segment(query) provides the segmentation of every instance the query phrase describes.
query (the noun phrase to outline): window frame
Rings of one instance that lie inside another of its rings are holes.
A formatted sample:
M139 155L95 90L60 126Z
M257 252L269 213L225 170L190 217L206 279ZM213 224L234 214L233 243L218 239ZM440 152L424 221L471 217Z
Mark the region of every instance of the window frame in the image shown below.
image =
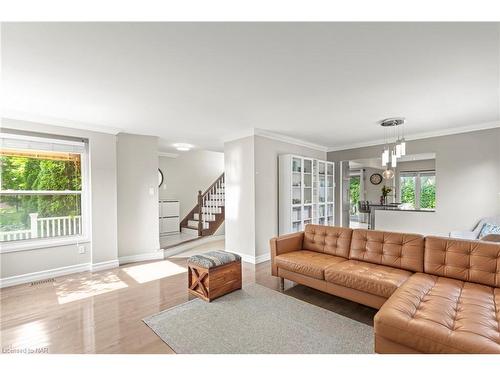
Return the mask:
M7 241L0 242L0 254L13 252L34 250L39 249L84 243L90 242L91 238L90 200L89 145L88 141L83 139L74 140L57 138L53 138L49 135L45 136L33 136L5 133L1 133L0 138L47 143L62 145L77 145L83 148L81 152L77 151L70 152L80 154L81 174L81 190L58 190L54 191L44 190L0 190L0 195L26 195L45 194L58 195L79 194L80 198L82 231L80 235L60 236L54 237L19 240Z
M398 182L399 186L398 191L399 195L399 199L402 200L402 188L401 177L415 177L415 205L414 209L417 210L427 211L431 212L436 210L436 208L426 209L428 208L421 208L421 200L420 202L421 194L421 176L433 176L436 181L436 170L419 170L417 171L400 171L398 177L399 181Z

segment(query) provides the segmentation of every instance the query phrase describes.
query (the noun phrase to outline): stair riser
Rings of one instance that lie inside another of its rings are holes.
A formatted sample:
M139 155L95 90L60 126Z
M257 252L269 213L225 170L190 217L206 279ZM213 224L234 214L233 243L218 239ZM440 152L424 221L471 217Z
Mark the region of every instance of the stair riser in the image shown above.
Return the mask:
M202 207L202 213L207 214L218 214L222 213L222 212L221 208L217 207Z
M202 214L203 219L207 221L215 221L215 215L211 214ZM195 213L194 216L194 220L199 220L199 214Z
M219 201L211 200L209 200L204 202L204 206L207 207L211 206L212 207L216 206L217 207L221 207L225 205L225 202L223 200Z
M213 194L209 195L209 197L211 200L219 200L223 201L225 197L225 195L223 194Z
M188 220L188 226L192 227L196 227L196 228L198 227L198 223L200 223L196 220ZM210 223L206 222L204 224L204 229L209 229L209 224Z
M183 227L182 229L181 227L181 232L186 234L190 234L193 235L198 236L198 231L190 228L187 228Z

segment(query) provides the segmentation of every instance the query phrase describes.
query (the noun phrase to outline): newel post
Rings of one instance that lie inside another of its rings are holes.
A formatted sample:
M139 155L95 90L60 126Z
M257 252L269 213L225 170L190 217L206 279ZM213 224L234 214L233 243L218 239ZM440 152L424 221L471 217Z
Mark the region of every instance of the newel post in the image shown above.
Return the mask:
M31 238L38 238L38 222L37 224L38 217L38 213L31 213L29 214L30 218L30 222Z
M203 221L203 197L202 192L200 189L198 192L198 214L199 212L198 219L198 236L202 237Z

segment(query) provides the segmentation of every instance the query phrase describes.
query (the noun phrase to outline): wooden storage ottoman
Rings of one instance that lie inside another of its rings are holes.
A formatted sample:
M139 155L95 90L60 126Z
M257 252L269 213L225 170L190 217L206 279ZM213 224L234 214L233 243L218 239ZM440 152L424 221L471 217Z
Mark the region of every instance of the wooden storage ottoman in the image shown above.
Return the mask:
M189 293L210 302L214 299L236 290L241 289L242 285L241 258L239 255L222 251L212 251L210 252L193 256L188 259L188 289Z

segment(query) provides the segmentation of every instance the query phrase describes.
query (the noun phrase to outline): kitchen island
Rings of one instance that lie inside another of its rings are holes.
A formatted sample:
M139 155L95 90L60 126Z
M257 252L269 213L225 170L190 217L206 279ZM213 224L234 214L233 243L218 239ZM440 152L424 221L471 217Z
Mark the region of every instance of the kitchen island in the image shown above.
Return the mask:
M396 205L370 205L369 224L369 228L379 230L399 232L418 233L428 235L442 235L444 234L436 230L433 219L436 214L435 210L423 209L403 208Z

